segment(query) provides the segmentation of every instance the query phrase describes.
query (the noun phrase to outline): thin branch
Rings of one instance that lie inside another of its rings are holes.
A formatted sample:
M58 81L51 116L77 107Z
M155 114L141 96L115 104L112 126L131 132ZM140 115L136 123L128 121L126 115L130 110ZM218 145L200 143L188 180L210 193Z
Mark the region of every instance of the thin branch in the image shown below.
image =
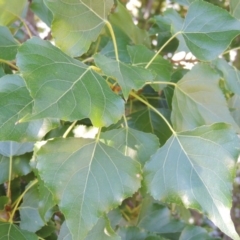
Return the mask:
M66 138L67 136L71 131L76 124L77 122L77 120L73 122L68 128L63 135L63 138Z
M0 64L1 62L6 64L10 66L12 68L17 71L19 70L17 66L16 66L10 62L3 59L0 59Z

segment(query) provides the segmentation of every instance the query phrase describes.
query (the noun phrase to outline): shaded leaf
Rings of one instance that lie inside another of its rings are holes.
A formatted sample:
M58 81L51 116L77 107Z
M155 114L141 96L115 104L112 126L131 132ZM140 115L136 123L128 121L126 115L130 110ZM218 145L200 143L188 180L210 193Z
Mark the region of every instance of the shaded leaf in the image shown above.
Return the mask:
M165 237L178 240L181 233L186 224L180 221L173 218L172 218L170 210L165 206L158 203L154 203L151 198L147 197L143 200L142 204L141 209L139 214L137 226L150 232L157 233Z
M174 128L178 131L182 131L192 129L204 125L208 125L212 124L216 122L224 122L229 123L238 131L239 131L238 127L231 115L228 109L226 101L223 94L218 86L219 76L216 72L207 65L203 64L198 64L181 79L176 85L172 102L172 113L171 118Z
M100 75L96 73L89 67L76 60L69 57L48 42L37 38L33 38L20 46L17 58L17 63L21 70L31 95L34 100L33 114L24 118L24 121L49 117L60 118L64 120L73 121L89 117L95 126L106 126L118 121L124 110L124 103L122 99L111 91L104 79Z
M1 26L0 27L0 37L1 35L0 42L0 58L3 59L7 60L11 60L15 59L17 52L18 46L19 48L19 43L14 39L11 33L7 27Z
M44 0L32 0L30 5L30 9L45 23L46 23L50 28L53 17L53 16L51 12L46 6L44 3Z
M137 130L149 133L153 133L154 134L158 137L161 144L164 144L171 135L172 133L171 131L165 122L159 115L148 108L141 110L133 113L128 116L129 122L128 120L129 127L133 128ZM168 119L170 118L170 112L166 109L158 109L161 113L162 114Z
M140 164L130 158L125 156L115 149L92 139L86 139L68 138L66 139L57 139L50 141L45 145L36 153L37 157L37 166L39 173L45 184L53 194L55 199L59 202L59 206L65 217L67 225L74 239L79 240L84 239L103 213L120 204L127 197L132 195L140 186L141 176Z
M18 120L27 114L27 113L32 112L32 98L31 98L24 82L22 78L18 75L7 75L0 78L0 109L1 113L0 120L0 140L3 141L9 141L7 140L22 142L38 140L42 138L47 132L53 128L57 127L59 123L58 120L52 119L46 119L33 121L29 123L25 123L17 124Z
M185 6L189 6L194 0L172 0L175 2Z
M240 4L239 0L230 0L230 5L229 3L230 8L230 12L235 18L240 19Z
M0 0L0 13L1 11L0 18L0 25L5 25L3 26L9 25L15 21L18 20L26 6L27 6L27 0L17 0L19 1L11 0Z
M155 153L159 146L159 142L156 136L148 133L144 133L130 128L123 128L119 129L116 129L105 132L101 134L100 138L103 139L106 144L113 147L121 152L126 156L128 156L144 165L146 161L148 161L153 153Z
M107 217L103 217L99 219L97 223L89 233L85 240L97 240L95 239L102 240L121 240L120 236L116 234L113 230L110 225L110 223Z
M38 240L38 236L33 233L29 232L25 230L20 229L17 225L9 223L2 223L0 221L0 226L1 238L4 239L10 239L27 240Z
M218 59L212 63L216 66L216 67L222 74L227 86L229 90L236 94L240 95L240 71L237 70L234 66L230 66L224 59Z
M198 226L188 226L184 228L179 239L180 240L187 240L185 239L192 240L196 240L194 239L203 240L212 240L215 238L211 238L208 233L205 229Z
M159 55L151 64L148 68L149 70L153 71L153 72L156 76L153 81L170 81L171 78L172 66L168 61L164 59ZM127 48L132 62L134 66L138 66L145 67L155 54L154 52L148 49L144 46L128 46ZM153 85L151 86L156 87L157 90L161 89L161 85Z
M195 56L199 59L205 61L209 61L214 59L226 49L230 44L234 37L240 34L240 22L234 18L225 10L219 7L213 5L204 1L199 1L197 0L192 3L189 8L181 31L188 47Z
M145 184L151 194L155 199L184 205L185 207L196 209L207 214L210 219L226 234L235 239L239 239L238 235L235 230L230 216L232 183L235 176L235 165L239 152L239 139L230 128L229 125L219 123L209 126L199 127L192 131L183 132L179 133L175 133L157 153L153 155L150 161L145 164L144 174Z
M116 8L115 8L113 13L111 14L109 18L111 23L119 28L131 39L134 44L142 44L147 46L150 47L151 43L150 44L150 39L146 30L141 29L134 24L132 17L128 10L120 3L119 2Z
M25 155L14 157L12 159L12 166L11 179L15 179L16 177L26 175L31 172L31 168L29 164L30 156L26 154ZM9 176L10 160L8 157L3 157L5 156L0 155L0 184L8 181L9 180Z
M235 121L238 125L240 128L240 96L238 95L234 95L228 102L229 106L231 109L231 114L233 117Z
M4 210L5 206L9 201L9 198L6 196L0 196L0 210Z
M66 222L65 220L61 226L58 238L58 240L71 240L73 239L71 234L66 224Z
M43 0L47 6L53 13L54 19L52 23L52 33L56 41L56 45L60 47L61 50L74 57L79 56L86 52L89 48L91 43L96 40L105 25L109 13L114 4L114 0L94 0L90 1L86 0L72 0L68 2L64 2L60 0L53 1L51 0Z
M95 60L96 65L108 76L114 77L117 81L121 87L124 98L127 99L131 90L133 89L136 90L142 88L147 81L152 81L154 78L153 74L148 70L141 67L133 66L126 64L122 62L118 61L108 58L103 55L99 54L96 54L94 58Z
M23 201L19 208L21 220L20 224L20 228L31 232L35 232L45 225L45 223L41 217L38 210L39 198L38 186L36 185L35 185L29 189L26 193L23 198Z

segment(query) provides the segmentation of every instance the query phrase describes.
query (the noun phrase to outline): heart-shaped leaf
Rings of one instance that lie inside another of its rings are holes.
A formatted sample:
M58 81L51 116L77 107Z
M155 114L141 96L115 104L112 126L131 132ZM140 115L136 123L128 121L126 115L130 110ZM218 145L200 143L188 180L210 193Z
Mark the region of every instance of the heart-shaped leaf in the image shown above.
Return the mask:
M230 7L230 12L235 18L240 19L240 4L239 0L230 0L230 5L229 3Z
M107 126L119 120L124 110L124 101L118 96L112 92L103 78L89 67L76 60L69 57L57 48L46 41L36 38L32 38L20 47L17 57L17 63L21 70L31 95L34 100L33 114L24 118L24 121L49 117L53 117L71 121L86 118L90 118L92 122L95 126ZM51 57L49 57L49 50L51 53Z
M225 122L229 123L238 131L240 130L232 117L227 106L227 103L221 90L218 86L218 82L220 77L216 72L207 65L203 64L198 64L181 79L176 85L172 102L172 114L171 118L174 128L178 131L182 131L192 129L202 125L209 125L218 122Z
M144 171L145 185L153 197L158 200L182 204L186 207L196 209L207 214L212 221L225 233L234 239L239 239L238 235L235 230L230 216L232 188L231 185L233 181L235 173L235 165L239 152L239 140L236 134L231 130L229 125L219 123L209 126L204 126L191 131L175 133L157 153L153 155L149 162L146 163Z
M195 56L199 59L205 61L209 61L214 59L226 49L229 45L233 39L235 37L240 34L240 22L231 15L225 10L219 7L213 5L205 1L197 0L192 3L189 8L181 31L188 47Z
M59 203L60 208L66 218L66 222L74 240L80 240L84 239L103 213L120 204L127 197L132 195L140 186L141 176L140 178L141 171L139 163L124 155L116 149L108 146L98 141L91 139L86 139L69 138L65 139L56 139L49 142L37 151L37 167L40 176Z
M114 4L114 0L73 0L69 1L53 0L44 0L45 3L49 9L53 12L54 18L52 25L52 33L55 39L56 43L63 51L72 56L80 56L88 50L91 43L96 40L105 25L109 13Z

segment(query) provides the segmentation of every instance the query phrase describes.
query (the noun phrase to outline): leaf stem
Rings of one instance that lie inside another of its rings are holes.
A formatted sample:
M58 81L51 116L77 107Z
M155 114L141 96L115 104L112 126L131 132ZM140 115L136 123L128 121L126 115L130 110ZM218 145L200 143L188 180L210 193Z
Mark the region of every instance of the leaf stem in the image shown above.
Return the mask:
M10 62L3 59L0 59L0 62L4 63L8 65L13 68L13 69L18 71L20 69L16 68L18 67L16 66Z
M172 37L168 39L169 40L165 42L162 46L156 53L148 63L145 67L146 70L152 63L160 53L168 44L169 43L179 34L182 32L178 32L176 33L172 36Z
M98 142L100 138L101 130L101 128L99 128L96 138L96 142Z
M129 93L138 100L143 103L156 113L164 120L167 125L174 135L176 134L175 130L173 129L171 125L163 115L154 107L142 98L133 92Z
M29 38L32 38L32 36L31 32L29 28L24 20L25 19L20 18L22 17L17 16L19 19L23 24L26 30L28 35L29 35Z
M13 157L14 156L10 155L9 164L9 175L8 179L7 192L7 196L9 199L9 203L11 203L11 184L12 170ZM12 149L12 144L10 145L11 147Z
M35 179L35 180L30 183L32 184L29 184L29 185L22 194L21 194L16 202L16 203L12 212L11 213L9 220L10 223L13 223L13 218L18 207L22 199L28 190L34 186L38 181L38 179Z
M175 87L177 86L177 84L173 82L159 81L156 81L152 82L147 82L144 84L162 84L171 85Z
M117 62L118 61L119 61L118 49L116 39L112 26L109 21L105 21L107 27L109 31L112 38L113 43L114 47L115 54Z
M92 57L88 57L90 58L87 58L83 60L82 59L82 63L90 62L94 60L94 58Z
M125 115L123 115L124 123L125 123L125 127L128 128L128 126L127 119Z
M67 136L71 131L76 124L77 122L77 120L73 122L68 128L63 135L63 138L66 138Z
M223 53L221 54L224 55L230 52L231 51L240 50L240 46L238 47L227 50Z

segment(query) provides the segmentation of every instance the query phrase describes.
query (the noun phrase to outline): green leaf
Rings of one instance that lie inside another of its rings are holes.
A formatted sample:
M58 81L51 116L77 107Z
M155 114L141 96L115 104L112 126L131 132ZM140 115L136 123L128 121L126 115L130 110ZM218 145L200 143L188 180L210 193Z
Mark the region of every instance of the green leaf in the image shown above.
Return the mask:
M130 226L128 227L121 227L118 231L118 232L121 237L121 239L128 240L132 240L136 239L141 240L145 240L148 235L148 233L144 230L134 226Z
M22 72L24 78L31 95L34 100L33 114L24 118L24 121L49 117L60 118L64 120L72 121L86 118L90 118L94 126L106 126L118 121L122 115L124 110L124 101L118 96L112 92L103 78L89 67L76 60L69 57L48 42L37 38L32 38L20 47L17 57L17 63ZM48 56L51 51L51 57Z
M150 44L150 39L146 30L141 29L134 24L132 17L128 10L120 3L118 1L118 4L114 11L110 16L109 18L111 23L119 28L131 39L134 44L142 44L147 46L150 47L151 43Z
M45 145L36 153L37 157L37 167L40 176L43 180L46 186L53 194L55 199L59 202L59 206L65 217L67 225L72 235L74 240L80 240L85 238L89 232L97 222L101 215L117 205L121 204L122 200L132 195L140 187L141 173L140 164L130 158L125 156L116 149L108 146L98 141L91 139L86 139L68 138L66 139L57 139L50 141Z
M113 147L121 152L126 156L128 156L144 165L146 161L148 161L153 153L155 153L159 146L159 142L156 136L155 136L151 134L142 132L129 128L122 128L120 129L116 129L105 132L101 134L100 138L103 139L106 144Z
M31 232L35 232L45 225L45 223L41 217L38 210L39 198L38 186L34 184L34 186L30 188L24 196L23 201L19 208L21 220L20 224L20 228Z
M46 23L50 28L53 17L53 16L51 12L46 6L44 3L44 0L32 0L30 5L30 9L45 23Z
M26 154L24 155L23 155L15 157L12 158L12 165L11 180L17 178L15 177L26 175L31 172L31 168L29 164L30 156ZM8 181L9 179L10 158L4 156L0 155L0 184Z
M231 42L236 36L240 34L240 22L233 17L225 10L219 7L213 5L204 1L199 1L197 0L192 3L189 8L181 31L188 47L195 56L199 59L205 61L209 61L215 59L220 54L229 46Z
M119 61L108 58L103 55L99 54L96 54L94 58L95 60L96 65L108 76L115 78L121 87L124 98L127 99L129 95L129 94L132 89L137 90L143 87L146 82L151 81L155 78L154 77L152 73L148 70L141 67L133 66L127 64Z
M1 35L0 42L0 58L6 60L11 60L15 59L17 52L18 46L19 48L19 43L14 39L11 33L7 27L1 26L0 27L0 37Z
M42 138L47 132L53 128L57 127L59 123L58 120L52 119L46 119L33 121L29 123L25 123L17 124L18 121L29 112L32 112L32 103L33 101L29 94L28 90L22 78L18 75L7 75L0 78L0 109L1 113L0 120L0 140L3 141L9 141L7 140L22 142L38 140Z
M0 25L5 25L3 26L9 25L15 21L18 20L21 15L23 11L27 6L27 0L17 0L19 1L11 0L0 0L0 13L1 11L0 18Z
M182 27L184 22L184 19L180 16L178 12L177 12L173 9L169 9L164 12L164 19L166 19L171 22L171 30L172 34L176 34L177 32L181 32ZM176 52L180 52L183 51L187 53L191 51L189 49L187 46L185 41L183 37L184 36L180 34L175 37L178 39L179 43L178 47L176 51Z
M179 240L187 240L185 239L192 240L196 240L194 239L203 240L210 240L214 238L211 238L206 230L198 226L188 226L186 227L185 227L180 236Z
M171 79L172 66L168 60L163 59L160 55L155 58L155 59L148 68L148 69L152 71L156 76L153 81L170 81ZM134 66L138 66L145 67L155 54L154 52L148 49L144 46L128 46L127 48L132 62ZM156 87L158 91L161 86L162 85L153 85L151 86L156 86Z
M222 74L227 86L229 90L236 94L240 95L240 71L237 70L234 66L230 66L224 59L218 59L212 63L216 66L216 67Z
M229 106L231 109L231 114L233 117L235 121L238 125L240 128L240 96L238 95L234 95L228 102Z
M53 213L53 208L56 204L56 202L54 201L52 193L50 192L48 188L46 188L43 181L39 178L38 180L39 184L39 195L38 210L41 217L45 222L49 221Z
M72 240L72 236L66 224L66 222L65 220L61 226L58 238L58 240Z
M227 124L220 123L209 126L200 127L192 131L183 132L179 133L175 133L157 153L153 155L150 161L146 163L144 173L145 185L153 197L158 200L182 204L186 207L196 209L207 214L210 219L226 234L235 239L239 239L238 235L235 230L230 215L230 211L232 202L231 197L232 183L235 176L235 165L239 152L239 139L230 128Z
M103 217L99 219L97 223L89 233L85 240L121 240L120 236L115 233L112 229L110 225L109 219L107 217Z
M173 218L169 209L165 206L155 202L153 202L151 198L148 197L143 200L140 212L139 214L137 226L150 232L158 233L162 236L172 239L174 239L178 240L181 233L186 224L180 221Z
M0 210L4 210L6 204L8 204L9 200L10 199L6 196L0 196Z
M9 223L1 223L0 221L0 226L1 238L5 240L5 239L9 239L26 240L38 240L38 237L34 234L24 230L20 229L17 225Z
M185 6L189 6L193 1L194 3L194 0L172 0L175 2Z
M172 102L172 114L171 118L174 128L178 131L182 131L192 129L204 125L208 125L212 124L216 122L224 122L229 123L238 131L240 130L231 115L228 109L226 101L223 94L218 86L219 76L215 71L205 64L198 64L181 79L176 85Z
M7 157L13 156L17 156L25 154L25 153L33 151L33 143L29 142L24 143L20 143L11 141L8 141L4 142L0 142L0 154Z
M43 0L49 9L53 12L54 18L52 25L52 33L56 41L56 45L60 47L61 50L74 57L79 56L86 52L89 48L91 43L96 40L105 25L109 13L114 3L114 0L94 0L90 1L86 0L72 0L69 2L64 2L60 0Z
M140 131L148 133L152 133L156 135L158 137L161 144L164 144L171 135L172 133L171 131L165 122L159 115L148 108L141 110L133 113L128 116L129 122L128 120L129 127L133 128ZM162 115L163 114L168 120L170 117L170 112L166 109L158 109Z
M230 7L230 12L235 18L240 19L240 4L239 0L230 0L230 5L229 3Z

